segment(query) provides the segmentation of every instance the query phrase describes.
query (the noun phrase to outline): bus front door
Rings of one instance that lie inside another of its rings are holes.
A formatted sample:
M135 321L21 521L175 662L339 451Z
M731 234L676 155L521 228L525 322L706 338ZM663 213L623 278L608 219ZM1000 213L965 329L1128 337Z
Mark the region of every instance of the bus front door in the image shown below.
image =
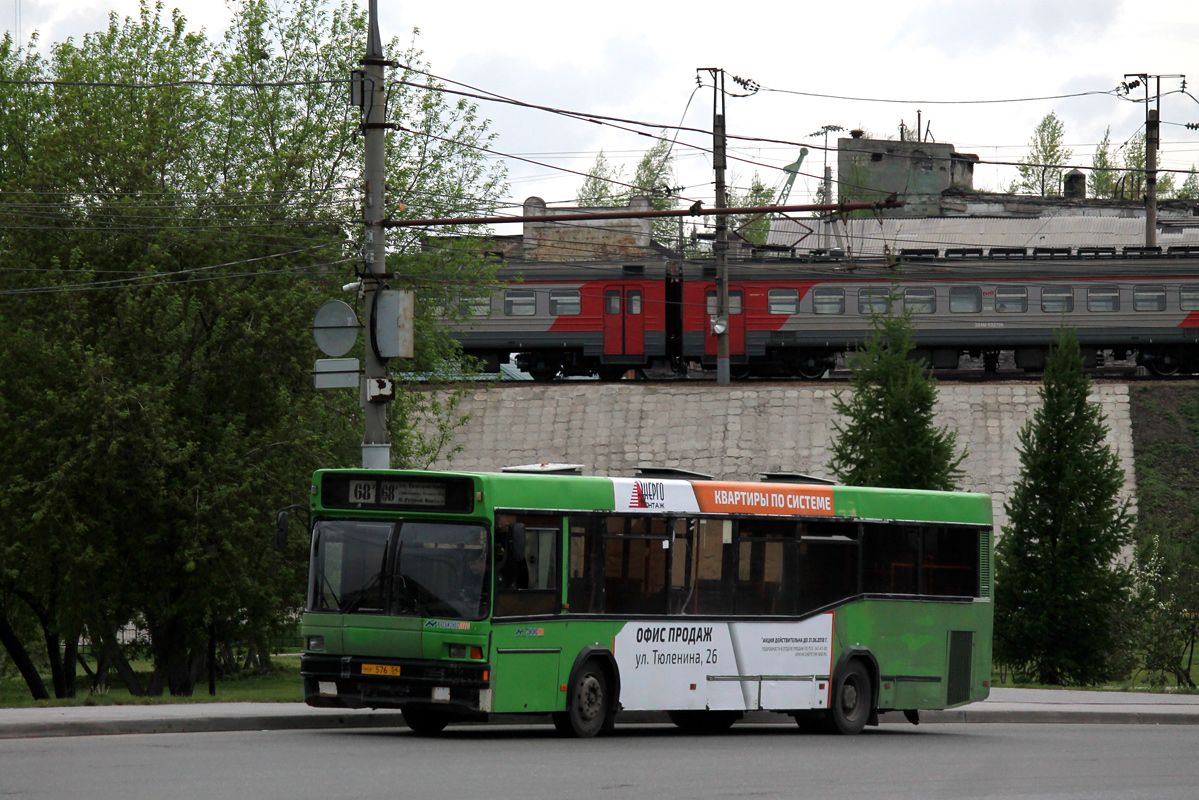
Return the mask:
M494 709L496 713L537 712L544 713L554 710L560 693L558 682L564 623L556 617L562 611L560 545L563 521L559 516L497 515L496 536L495 599L493 607L492 640L494 675Z

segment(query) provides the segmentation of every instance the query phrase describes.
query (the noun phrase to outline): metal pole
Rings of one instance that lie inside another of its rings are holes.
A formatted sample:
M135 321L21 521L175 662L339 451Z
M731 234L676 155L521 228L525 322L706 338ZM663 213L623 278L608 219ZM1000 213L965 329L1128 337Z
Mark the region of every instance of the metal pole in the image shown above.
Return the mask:
M1145 241L1147 247L1155 247L1157 243L1156 233L1157 219L1157 152L1159 141L1159 124L1158 111L1154 109L1148 109L1147 114L1145 150L1146 164L1146 218Z
M361 398L365 421L365 429L362 444L362 467L370 469L385 469L390 467L390 442L387 424L387 403L371 400L372 387L389 383L387 363L377 354L374 311L385 272L386 247L384 221L386 214L384 194L385 182L385 156L386 94L384 72L385 64L378 24L377 0L370 0L368 14L368 38L366 55L362 60L364 75L363 89L365 142L364 258L366 267L363 286L368 320L368 331Z
M717 312L717 385L729 385L731 381L729 358L729 331L730 325L727 262L727 215L717 215L714 248L716 268ZM719 210L728 206L725 182L726 158L726 146L724 108L724 71L713 71L714 87L713 161L716 187L715 205Z

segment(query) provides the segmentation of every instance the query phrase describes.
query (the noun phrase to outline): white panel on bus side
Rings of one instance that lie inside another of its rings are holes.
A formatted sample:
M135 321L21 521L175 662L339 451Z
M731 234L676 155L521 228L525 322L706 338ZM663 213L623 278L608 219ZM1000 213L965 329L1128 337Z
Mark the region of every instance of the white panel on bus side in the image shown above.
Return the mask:
M735 710L824 708L827 701L827 681L831 668L833 617L831 613L799 622L703 622L680 619L626 623L616 638L615 654L621 677L621 705L627 710L663 710L690 709Z

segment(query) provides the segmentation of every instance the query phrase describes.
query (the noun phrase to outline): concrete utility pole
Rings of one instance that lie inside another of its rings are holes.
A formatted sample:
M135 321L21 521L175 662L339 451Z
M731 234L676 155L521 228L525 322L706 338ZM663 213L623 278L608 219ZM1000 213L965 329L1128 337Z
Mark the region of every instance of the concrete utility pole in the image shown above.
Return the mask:
M362 444L362 468L385 469L390 468L390 441L387 424L387 404L394 396L394 387L389 376L386 360L379 355L376 326L382 283L386 276L385 193L385 151L386 107L385 68L389 63L384 59L378 24L377 0L369 0L368 38L362 73L363 126L365 137L364 259L365 265L363 284L368 332L365 350L365 365L361 393L361 403L364 412L365 428Z
M1157 225L1157 152L1159 145L1159 112L1155 109L1147 109L1145 150L1146 166L1146 228L1145 241L1146 247L1155 247L1157 243L1156 231Z
M1186 88L1186 76L1182 74L1162 75L1152 75L1145 73L1125 73L1125 80L1121 85L1125 96L1134 89L1143 84L1145 92L1146 122L1145 149L1145 189L1146 219L1145 244L1148 248L1157 246L1157 152L1160 147L1161 78L1179 78L1182 82L1182 90ZM1150 79L1155 79L1154 96L1156 100L1157 109L1151 108Z
M714 250L716 273L717 312L712 324L712 331L717 337L717 385L729 385L731 381L729 330L730 325L727 256L728 242L727 238L728 224L726 215L717 215L716 220ZM714 82L713 118L713 165L715 173L715 208L722 209L728 207L725 180L726 158L724 71L720 69L711 69Z

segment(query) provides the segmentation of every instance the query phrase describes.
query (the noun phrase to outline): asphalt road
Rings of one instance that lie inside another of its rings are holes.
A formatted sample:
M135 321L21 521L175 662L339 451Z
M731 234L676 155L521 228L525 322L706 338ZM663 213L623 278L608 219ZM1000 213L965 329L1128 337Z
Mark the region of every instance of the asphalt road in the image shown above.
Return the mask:
M685 736L669 725L621 725L613 735L592 740L559 739L550 726L492 726L451 728L441 737L422 738L400 729L267 731L0 740L0 797L117 799L294 800L298 798L476 798L525 800L575 798L693 800L700 798L959 798L1085 798L1089 800L1199 798L1199 725L945 724L912 726L898 722L848 738L801 734L790 725L738 725L728 734L712 737Z

